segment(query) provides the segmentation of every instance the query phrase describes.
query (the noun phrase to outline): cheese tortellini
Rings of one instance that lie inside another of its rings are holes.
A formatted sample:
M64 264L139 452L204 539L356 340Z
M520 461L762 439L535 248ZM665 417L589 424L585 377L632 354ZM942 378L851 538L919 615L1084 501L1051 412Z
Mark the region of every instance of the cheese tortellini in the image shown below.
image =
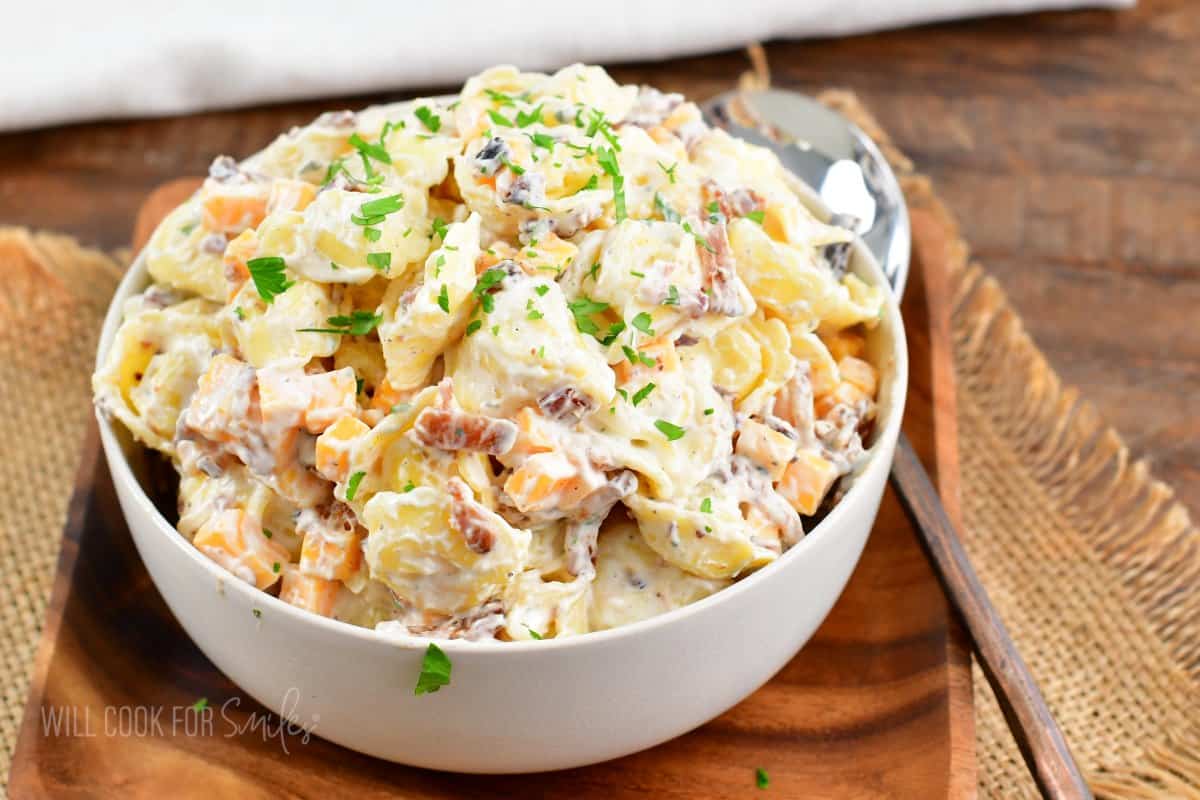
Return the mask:
M227 572L302 609L394 635L523 641L578 635L636 622L700 600L779 557L832 501L837 483L861 462L874 413L879 373L866 357L868 336L881 316L885 292L846 270L852 233L813 216L773 154L707 127L694 103L650 88L618 85L599 67L575 65L548 76L499 66L469 79L459 95L325 114L244 161L218 157L201 189L162 221L144 253L152 286L129 302L117 338L93 379L97 406L171 461L180 476L178 531Z

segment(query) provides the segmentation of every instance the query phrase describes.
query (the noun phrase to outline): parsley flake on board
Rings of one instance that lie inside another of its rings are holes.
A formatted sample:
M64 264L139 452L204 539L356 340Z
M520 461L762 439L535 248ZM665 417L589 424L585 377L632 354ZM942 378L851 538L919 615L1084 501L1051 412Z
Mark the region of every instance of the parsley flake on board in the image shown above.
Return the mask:
M757 767L755 773L756 786L759 790L768 788L770 780L767 771L761 767Z
M435 643L430 643L423 658L421 670L414 691L415 696L435 692L450 683L452 664L448 656Z
M348 481L345 493L345 498L348 502L353 500L362 481L365 476L365 472L359 471L351 475Z
M286 279L284 258L275 256L248 259L246 264L259 295L268 304L272 303L276 296L283 293L295 283Z
M426 128L435 134L440 130L441 124L441 117L426 106L420 106L414 111L414 115L419 119Z
M207 697L201 697L191 705L191 709L197 712L201 712L208 708L209 704Z
M674 441L683 437L687 429L661 419L654 422L654 426L670 441Z

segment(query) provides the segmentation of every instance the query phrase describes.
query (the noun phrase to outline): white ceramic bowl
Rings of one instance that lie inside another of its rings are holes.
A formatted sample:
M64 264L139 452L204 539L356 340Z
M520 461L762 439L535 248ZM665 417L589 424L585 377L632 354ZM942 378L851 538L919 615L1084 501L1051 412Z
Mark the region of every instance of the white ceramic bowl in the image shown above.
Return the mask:
M797 653L827 615L855 566L876 517L900 427L907 379L907 356L902 322L894 300L888 300L882 322L869 338L870 359L882 368L878 417L869 459L833 511L780 559L721 592L681 609L621 628L565 639L518 643L450 641L438 642L453 662L452 683L435 694L413 695L428 639L397 640L300 610L237 580L190 545L155 508L130 468L142 455L123 428L99 417L101 440L127 524L150 576L187 634L225 675L265 706L335 743L381 758L433 769L483 773L531 772L581 766L642 750L691 730L724 712L761 686ZM143 256L139 256L118 288L104 323L97 357L103 363L120 322L122 302L148 284ZM877 264L863 245L856 245L850 268L871 284L887 285Z

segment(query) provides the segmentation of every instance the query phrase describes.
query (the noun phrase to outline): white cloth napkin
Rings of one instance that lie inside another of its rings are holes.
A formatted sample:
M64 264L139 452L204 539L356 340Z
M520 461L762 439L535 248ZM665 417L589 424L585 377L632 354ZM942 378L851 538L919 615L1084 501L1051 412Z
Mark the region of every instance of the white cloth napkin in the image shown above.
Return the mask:
M686 0L680 3L657 0L428 0L354 1L324 0L210 0L169 4L158 0L24 0L5 11L4 42L0 49L0 131L90 119L170 114L308 97L332 96L403 88L453 85L484 67L508 62L526 69L553 69L569 63L656 59L723 49L774 38L836 36L959 17L1083 6L1126 7L1136 0Z

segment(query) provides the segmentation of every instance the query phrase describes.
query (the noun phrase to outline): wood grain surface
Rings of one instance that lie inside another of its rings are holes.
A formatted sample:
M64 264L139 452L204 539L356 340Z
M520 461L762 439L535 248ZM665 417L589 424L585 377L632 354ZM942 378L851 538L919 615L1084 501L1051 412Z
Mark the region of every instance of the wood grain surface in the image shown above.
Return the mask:
M1200 516L1200 324L1200 79L1200 11L1195 0L1141 0L1134 10L1055 13L952 23L831 41L775 43L766 47L776 85L813 92L832 85L854 89L896 141L935 181L978 254L1001 281L1058 373L1095 403L1158 474L1176 486L1181 500ZM124 245L136 209L153 186L180 175L201 174L217 153L244 156L259 149L286 126L307 122L322 110L412 95L395 93L145 121L87 124L0 137L0 223L66 231L107 249ZM624 81L645 81L701 99L728 89L748 64L742 53L730 53L612 69Z
M362 756L320 740L277 733L280 722L227 681L187 638L165 607L133 549L93 434L85 453L14 762L9 791L14 798L87 797L386 797L552 797L733 798L755 793L755 769L768 771L771 796L814 798L926 798L971 796L976 786L970 661L962 636L904 512L890 487L859 567L829 617L806 648L769 683L731 711L691 733L646 752L592 767L534 776L465 776L408 768ZM949 298L941 260L944 236L931 216L914 213L914 267L903 307L910 346L910 391L904 426L956 516L958 494L953 382L947 338ZM137 236L143 240L157 219L191 190L193 183L175 182L154 193L138 218ZM136 727L136 708L161 709L158 726L121 736L122 713ZM201 729L188 706L206 697L213 726ZM250 727L253 716L271 721L264 727Z

